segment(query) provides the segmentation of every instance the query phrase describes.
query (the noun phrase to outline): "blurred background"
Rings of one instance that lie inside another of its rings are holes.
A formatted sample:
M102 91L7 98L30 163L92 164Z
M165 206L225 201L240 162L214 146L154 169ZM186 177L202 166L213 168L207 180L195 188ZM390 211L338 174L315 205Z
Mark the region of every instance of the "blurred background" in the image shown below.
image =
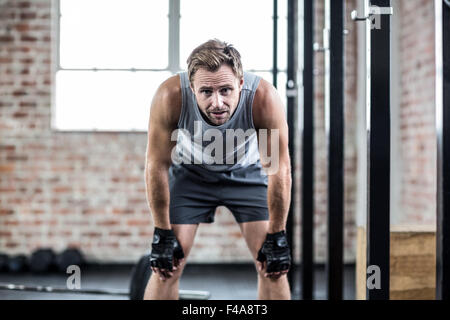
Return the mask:
M274 57L273 0L163 0L159 1L139 0L0 0L0 252L10 255L30 255L35 249L48 247L59 253L67 248L80 248L87 262L97 264L133 264L149 250L153 229L153 221L146 201L144 171L150 103L159 84L173 74L185 70L187 56L198 45L214 37L232 43L241 52L244 69L253 72L274 83L273 73ZM391 225L434 225L436 217L435 55L435 25L434 0L393 0L392 38ZM357 245L357 227L365 223L366 144L364 93L364 28L350 19L350 12L360 5L357 0L347 0L346 4L345 77L345 184L344 260L350 269L355 268ZM315 56L315 124L314 221L315 261L319 266L324 264L326 256L327 167L327 143L325 135L323 54ZM189 261L196 264L243 264L251 266L252 260L238 227L227 208L218 207L214 224L200 226ZM287 0L278 2L277 55L277 89L286 103L287 19ZM293 195L295 202L295 261L300 264L300 193ZM323 1L315 1L315 41L321 43L324 20ZM295 172L297 191L301 188L301 137L295 141L297 164ZM302 5L299 1L299 61L302 62ZM301 117L294 128L301 135ZM302 101L300 97L298 111L301 116ZM298 71L301 90L301 62ZM352 273L348 281L355 283Z

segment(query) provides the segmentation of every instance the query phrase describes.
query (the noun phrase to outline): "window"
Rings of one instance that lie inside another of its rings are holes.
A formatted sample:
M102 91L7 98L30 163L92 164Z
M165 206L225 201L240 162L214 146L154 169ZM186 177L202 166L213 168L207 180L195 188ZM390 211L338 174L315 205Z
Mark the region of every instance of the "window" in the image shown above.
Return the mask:
M57 30L58 34L55 101L52 123L54 129L64 131L146 131L151 100L159 84L176 72L186 69L186 60L189 54L197 45L211 38L217 38L235 45L242 55L244 69L262 76L272 82L273 38L273 0L230 0L225 2L217 0L161 0L157 1L139 0L58 0L57 5ZM285 14L279 21L280 49L278 65L282 70L286 68L285 44L280 42L285 41L286 13L280 2L279 12ZM280 92L284 99L285 73L281 70L279 77Z

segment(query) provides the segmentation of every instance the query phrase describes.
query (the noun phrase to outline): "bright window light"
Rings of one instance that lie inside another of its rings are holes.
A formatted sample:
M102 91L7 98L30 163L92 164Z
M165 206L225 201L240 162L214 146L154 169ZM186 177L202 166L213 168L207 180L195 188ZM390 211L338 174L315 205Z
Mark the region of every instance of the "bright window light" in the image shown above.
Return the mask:
M62 68L135 68L148 69L155 68L162 69L167 67L168 63L168 1L130 0L60 0L61 17L60 22L60 63Z
M176 15L169 17L169 3L176 4L174 0L56 0L59 5L58 27L59 43L57 47L58 67L56 72L55 99L52 115L52 128L59 131L147 131L151 101L159 85L176 71L178 64L182 70L188 69L185 62L193 49L209 39L216 38L233 44L241 53L244 70L252 70L272 83L273 45L273 0L179 0L180 6L179 31ZM280 1L278 33L279 37L278 65L279 69L278 88L283 100L285 91L286 41L286 5ZM169 42L174 50L179 50L180 63L172 60L179 55L169 55ZM170 26L173 32L169 33Z
M273 55L273 0L232 0L222 1L200 0L181 0L180 38L180 66L186 66L186 60L194 48L210 39L216 38L234 45L241 54L244 69L271 70Z
M89 71L58 71L56 80L58 85L56 95L56 105L61 107L56 112L54 119L56 129L63 130L90 130L113 131L147 131L151 100L159 85L170 76L171 72L134 72L112 71L95 72Z

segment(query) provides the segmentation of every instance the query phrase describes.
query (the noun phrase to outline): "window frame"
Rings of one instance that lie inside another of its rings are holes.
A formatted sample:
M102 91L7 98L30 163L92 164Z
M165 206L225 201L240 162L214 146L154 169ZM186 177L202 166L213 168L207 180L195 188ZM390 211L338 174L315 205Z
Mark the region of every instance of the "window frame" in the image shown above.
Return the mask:
M146 129L141 130L135 129L113 130L91 128L93 129L62 129L57 127L55 122L56 106L56 74L60 71L86 71L97 72L108 71L131 72L141 71L148 72L169 72L173 75L184 70L180 68L180 25L181 11L180 1L187 1L185 0L165 0L169 1L168 24L169 29L168 50L168 65L164 68L95 68L62 68L60 61L60 53L61 35L60 31L61 19L60 0L52 0L52 18L54 30L53 34L52 55L52 93L50 131L55 132L90 133L94 132L107 133L147 133ZM256 73L261 72L273 73L274 79L278 73L285 73L288 71L278 69L274 58L272 68L268 69L249 69L244 71ZM277 21L280 17L276 10L277 2L278 1L274 0L274 12L277 16L273 15L272 19ZM274 44L274 57L276 57L278 42ZM274 22L272 32L279 32Z

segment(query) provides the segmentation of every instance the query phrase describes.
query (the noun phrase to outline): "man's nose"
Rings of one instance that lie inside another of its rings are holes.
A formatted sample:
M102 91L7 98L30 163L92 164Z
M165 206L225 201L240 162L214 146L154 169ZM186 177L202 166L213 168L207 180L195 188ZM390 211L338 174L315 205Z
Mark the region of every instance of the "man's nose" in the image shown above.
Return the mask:
M213 93L213 98L212 96L213 102L213 107L222 107L223 105L223 97L218 93Z

